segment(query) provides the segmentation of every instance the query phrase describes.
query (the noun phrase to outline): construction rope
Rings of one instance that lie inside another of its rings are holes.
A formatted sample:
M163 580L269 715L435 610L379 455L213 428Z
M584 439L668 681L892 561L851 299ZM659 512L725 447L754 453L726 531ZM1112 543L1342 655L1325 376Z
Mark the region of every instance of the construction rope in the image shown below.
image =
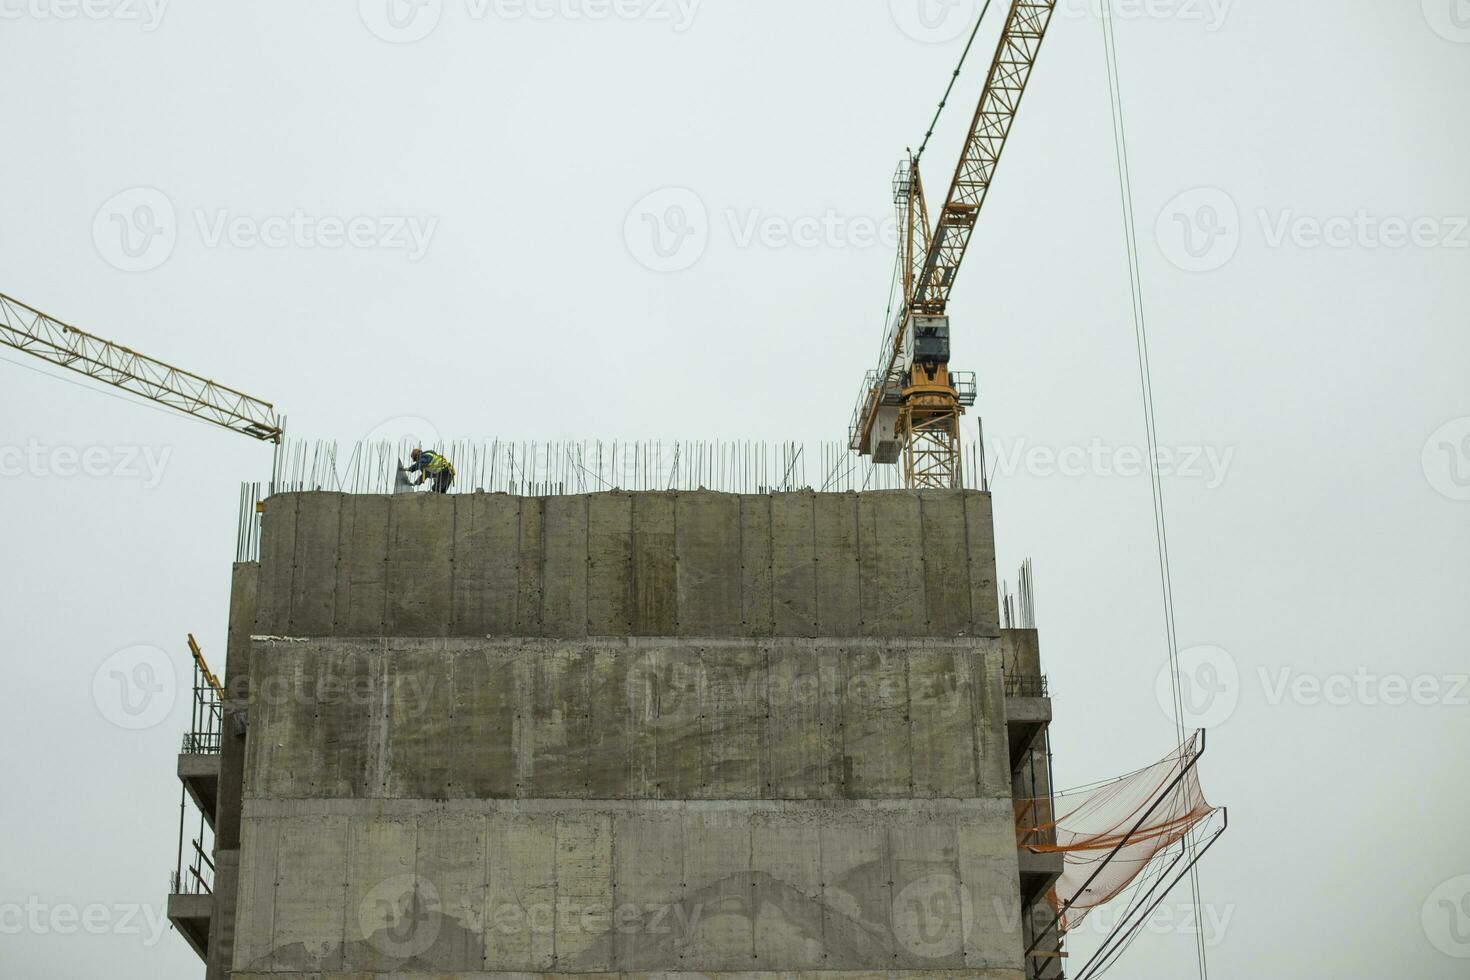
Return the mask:
M1103 31L1122 210L1130 271L1130 290L1148 446L1149 469L1155 521L1155 531L1177 738L1182 745L1186 736L1180 673L1179 650L1162 482L1158 464L1157 418L1153 392L1134 203L1111 0L1101 3ZM1200 980L1208 980L1207 948L1202 930L1196 930L1196 954ZM1192 863L1189 871L1192 899L1197 911L1202 905L1197 867ZM1184 845L1192 862L1197 854L1194 837L1186 837Z
M943 97L939 103L934 117L924 137L919 150L913 157L913 164L916 168L921 159L934 132L967 60L991 4L991 0L986 0L956 68L952 75Z

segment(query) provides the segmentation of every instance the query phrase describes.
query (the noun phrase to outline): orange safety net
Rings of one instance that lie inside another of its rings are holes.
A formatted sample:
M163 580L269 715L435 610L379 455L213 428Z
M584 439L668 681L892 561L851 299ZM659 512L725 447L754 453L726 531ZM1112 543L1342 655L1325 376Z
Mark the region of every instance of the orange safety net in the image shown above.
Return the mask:
M1143 875L1153 861L1216 811L1205 799L1194 763L1201 749L1201 736L1197 734L1177 750L1153 766L1103 784L1017 803L1018 845L1035 853L1063 853L1065 870L1047 898L1061 918L1062 930L1075 928L1091 910L1112 901Z

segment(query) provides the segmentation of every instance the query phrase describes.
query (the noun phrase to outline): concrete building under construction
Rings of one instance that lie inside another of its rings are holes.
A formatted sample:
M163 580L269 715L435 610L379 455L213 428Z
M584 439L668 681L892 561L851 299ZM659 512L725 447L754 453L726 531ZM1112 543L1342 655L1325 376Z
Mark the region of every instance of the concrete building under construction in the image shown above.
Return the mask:
M264 500L258 560L235 564L222 701L199 711L178 770L212 831L177 874L169 914L215 978L419 976L492 977L958 977L1009 980L1060 975L1059 940L1033 941L1035 923L1056 920L1044 897L1062 871L1062 855L1017 847L1017 810L1050 796L1045 735L1051 712L1033 630L1001 629L990 495L978 490L839 493L612 492L560 496L277 493Z

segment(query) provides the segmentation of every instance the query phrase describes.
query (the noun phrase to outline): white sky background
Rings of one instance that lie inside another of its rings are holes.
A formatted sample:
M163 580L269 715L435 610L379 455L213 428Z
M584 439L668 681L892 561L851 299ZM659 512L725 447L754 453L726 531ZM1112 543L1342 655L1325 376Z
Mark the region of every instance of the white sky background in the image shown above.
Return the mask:
M70 20L66 0L0 0L0 101L9 145L0 160L0 289L92 332L275 401L298 435L355 440L394 416L424 416L448 437L839 439L879 341L893 253L865 232L889 217L893 165L921 137L977 6L958 0L927 42L905 0L702 0L687 21L672 3L628 0L636 18L534 17L446 0L437 27L416 43L384 42L352 3L169 4L161 12L105 2ZM1470 961L1470 845L1466 839L1470 624L1469 180L1470 5L1463 0L1158 0L1118 25L1162 443L1229 455L1223 472L1173 474L1166 483L1181 645L1223 648L1188 662L1196 685L1225 685L1197 707L1212 729L1204 786L1234 825L1203 868L1214 976L1463 977ZM0 363L0 499L8 560L1 568L0 974L18 977L197 978L203 967L177 935L149 943L147 917L160 917L176 844L178 785L173 773L187 702L142 732L117 727L93 695L93 676L114 652L142 643L168 651L186 682L186 630L221 664L239 482L268 474L269 450L244 438ZM1165 654L1147 479L1025 466L1025 450L1144 445L1099 21L1077 0L1063 0L952 302L956 366L978 370L987 435L1023 463L995 486L1001 575L1034 557L1043 647L1055 696L1056 778L1065 787L1134 769L1166 753L1174 731L1154 692ZM299 211L308 219L434 222L426 250L213 240L220 216L255 225ZM683 271L656 273L637 201L668 187L693 191L709 246ZM993 46L989 30L925 161L931 199L942 197ZM1192 976L1193 939L1165 922L1138 942L1115 976ZM129 260L110 216L158 198L113 198L139 186L166 196L175 236ZM1393 683L1355 680L1340 705L1289 683L1352 676L1357 670L1427 682L1431 704L1388 705ZM810 248L742 238L748 221L830 220ZM108 476L58 475L68 450L107 446ZM50 908L106 905L98 936L48 920ZM1312 241L1314 226L1363 214L1336 246ZM1420 243L1388 248L1394 224L1423 218ZM132 453L166 461L156 482Z

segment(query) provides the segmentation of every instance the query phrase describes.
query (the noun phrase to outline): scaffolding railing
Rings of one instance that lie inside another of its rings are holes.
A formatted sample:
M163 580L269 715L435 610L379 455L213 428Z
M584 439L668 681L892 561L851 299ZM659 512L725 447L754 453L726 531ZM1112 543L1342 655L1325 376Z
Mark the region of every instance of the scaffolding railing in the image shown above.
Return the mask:
M223 689L218 679L210 670L194 637L190 634L187 640L194 660L190 727L183 737L181 752L185 754L218 754L221 750L222 711Z
M1047 676L1040 673L1032 674L1007 672L1004 677L1004 691L1006 697L1015 698L1049 698L1049 684Z
M179 850L176 868L170 877L170 893L176 895L212 895L215 868L214 863L205 847L207 826L201 813L199 836L188 839L187 863L186 858L183 803L181 803L181 817Z

